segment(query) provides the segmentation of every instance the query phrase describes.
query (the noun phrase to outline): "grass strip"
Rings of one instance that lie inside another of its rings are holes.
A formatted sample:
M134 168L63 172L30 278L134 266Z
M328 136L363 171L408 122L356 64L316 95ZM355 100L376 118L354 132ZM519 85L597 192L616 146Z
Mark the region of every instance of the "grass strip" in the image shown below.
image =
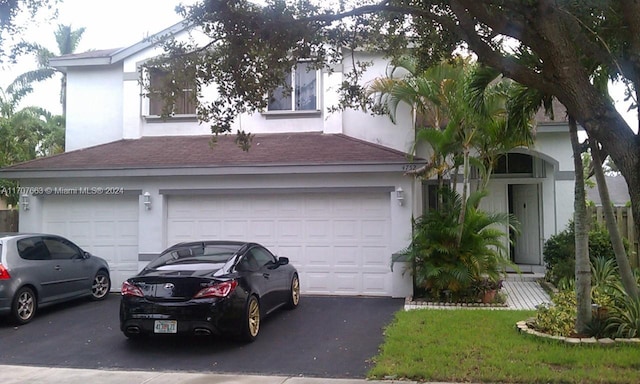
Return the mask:
M521 334L515 328L515 322L534 316L534 311L482 310L445 310L423 309L397 313L394 320L385 331L385 340L369 374L370 378L381 379L392 377L423 381L517 383L640 383L640 346L620 343L608 347L589 345L569 345L557 341Z

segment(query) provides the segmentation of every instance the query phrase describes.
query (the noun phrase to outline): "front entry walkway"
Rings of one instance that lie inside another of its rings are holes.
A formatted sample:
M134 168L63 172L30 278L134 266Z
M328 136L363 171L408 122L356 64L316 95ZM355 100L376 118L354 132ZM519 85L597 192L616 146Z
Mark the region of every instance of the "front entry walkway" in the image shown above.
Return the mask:
M549 296L542 288L538 282L534 281L505 281L503 284L503 288L507 296L506 303L509 309L533 310L539 305L543 303L548 303L551 301Z
M445 305L436 305L428 303L415 302L410 300L406 300L404 309L406 310L425 308L444 309L501 309L524 310L535 310L537 306L543 303L550 303L551 299L536 280L542 277L537 275L524 275L511 275L503 282L503 292L507 295L506 306L467 306Z

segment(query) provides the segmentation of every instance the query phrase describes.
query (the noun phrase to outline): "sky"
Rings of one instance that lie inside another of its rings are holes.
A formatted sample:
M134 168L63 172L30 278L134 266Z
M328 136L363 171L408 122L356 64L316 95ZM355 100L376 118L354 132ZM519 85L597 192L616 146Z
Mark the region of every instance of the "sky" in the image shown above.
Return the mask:
M174 12L175 6L181 3L190 4L196 0L64 0L59 6L59 18L50 22L26 20L27 29L20 38L30 42L37 42L57 53L57 47L54 36L54 32L59 24L70 25L75 29L82 27L87 28L76 51L78 53L95 50L124 47L131 45L180 21L181 17ZM24 99L20 106L24 107L33 105L43 107L56 114L62 113L59 101L59 77L36 85L32 94ZM30 56L21 58L18 64L10 67L4 66L0 69L0 87L4 89L20 74L36 68L35 58ZM616 101L618 109L633 128L637 131L637 114L626 112L627 108L623 101L624 97L623 90L619 87L612 87L612 95Z
M58 6L59 16L57 20L50 21L29 19L25 21L28 29L19 37L29 42L38 42L57 54L57 47L54 32L59 24L70 25L75 29L85 27L85 31L76 52L78 53L95 50L124 47L131 45L180 21L181 17L174 12L175 6L181 3L193 3L193 0L65 0ZM54 113L62 113L59 101L59 77L39 84L34 87L34 92L21 103L22 107L34 105L44 107ZM34 56L21 58L17 65L3 65L0 72L0 87L4 89L20 74L37 67ZM44 15L39 19L45 19Z

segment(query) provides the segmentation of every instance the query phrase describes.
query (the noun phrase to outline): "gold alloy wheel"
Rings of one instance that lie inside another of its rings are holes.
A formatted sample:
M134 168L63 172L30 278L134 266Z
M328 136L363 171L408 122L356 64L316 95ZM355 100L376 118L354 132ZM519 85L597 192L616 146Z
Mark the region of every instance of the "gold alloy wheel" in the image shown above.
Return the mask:
M299 280L297 276L294 276L294 278L292 282L292 305L297 306L299 302L300 298L300 285Z
M254 297L250 301L248 311L248 324L250 336L254 338L258 335L260 324L260 310L258 302Z

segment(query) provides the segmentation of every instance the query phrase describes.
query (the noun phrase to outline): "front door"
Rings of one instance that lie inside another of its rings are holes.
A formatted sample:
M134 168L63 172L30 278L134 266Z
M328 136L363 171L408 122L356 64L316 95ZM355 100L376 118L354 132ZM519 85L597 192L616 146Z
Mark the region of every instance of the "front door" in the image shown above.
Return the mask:
M542 263L540 248L540 220L539 201L538 184L515 184L510 186L511 197L510 201L512 205L510 210L516 217L520 223L521 234L515 238L514 251L514 261L516 264L535 265L541 265Z

